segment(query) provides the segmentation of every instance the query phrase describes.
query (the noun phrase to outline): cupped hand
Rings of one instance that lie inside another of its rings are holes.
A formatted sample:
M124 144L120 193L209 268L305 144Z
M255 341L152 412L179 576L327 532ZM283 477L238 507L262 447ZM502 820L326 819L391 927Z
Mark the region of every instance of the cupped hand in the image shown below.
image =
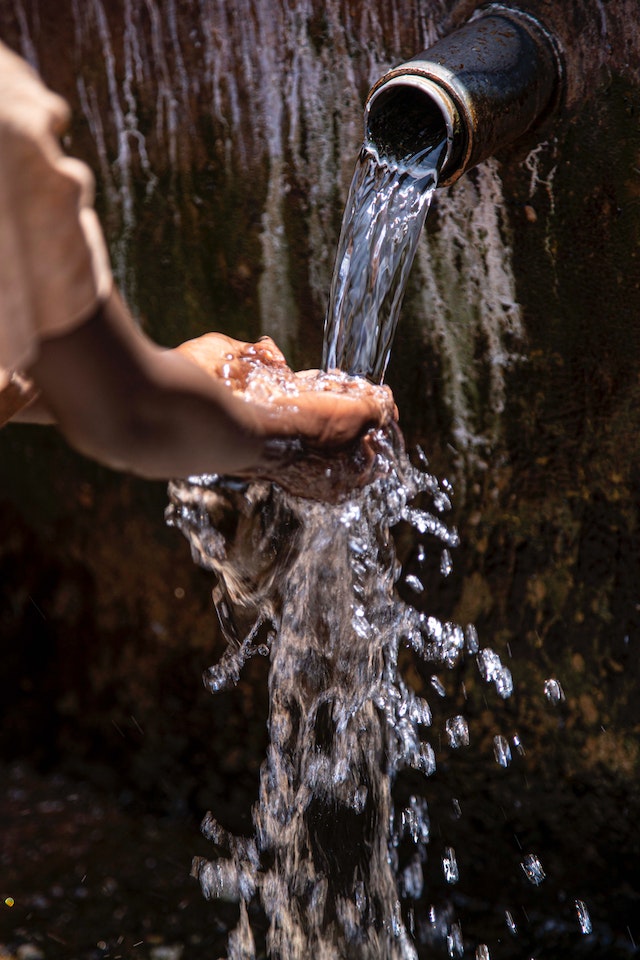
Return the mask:
M294 372L288 366L282 353L271 338L264 337L256 343L247 343L216 333L210 333L181 345L177 350L223 384L252 408L253 418L266 442L266 455L257 475L276 481L295 495L334 501L350 488L367 484L376 475L376 457L380 444L379 431L397 420L397 411L390 388L372 385L362 378L351 377L338 371L324 372L313 370Z
M256 343L246 343L218 333L209 333L175 348L259 411L259 418L266 438L297 437L319 447L340 446L358 438L369 428L382 426L398 417L390 388L372 385L362 378L351 377L334 370L327 373L316 370L294 372L288 366L282 353L270 337L264 337Z

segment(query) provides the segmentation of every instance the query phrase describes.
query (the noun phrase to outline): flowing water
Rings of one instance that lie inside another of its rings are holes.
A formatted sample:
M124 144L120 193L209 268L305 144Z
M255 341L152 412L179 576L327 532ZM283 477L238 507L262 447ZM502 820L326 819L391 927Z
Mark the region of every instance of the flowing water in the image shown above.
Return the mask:
M423 895L423 867L430 830L426 800L416 793L400 810L394 807L391 790L400 770L409 767L426 778L436 770L435 751L429 739L431 706L408 687L397 665L403 648L437 669L451 669L464 655L476 657L481 675L506 697L511 689L511 674L492 650L479 650L475 630L426 615L400 599L395 587L401 574L391 530L402 519L417 531L422 562L434 554L448 558L459 537L441 518L450 506L449 491L428 472L425 462L412 466L400 443L381 438L383 475L371 486L337 507L297 500L270 484L236 485L212 476L172 484L168 520L188 537L195 561L218 575L214 596L228 647L220 662L205 673L205 685L214 693L236 682L244 661L255 655L270 656L269 748L260 776L260 794L253 814L255 836L234 838L209 814L202 828L221 854L211 861L199 859L193 865L205 896L239 900L241 921L229 940L229 958L259 957L248 915L259 904L267 918L266 953L272 958L415 958L413 901ZM463 717L451 720L457 746L469 741ZM457 867L452 847L443 868L450 883L455 883ZM459 924L447 924L445 936L458 937Z
M408 277L433 193L437 186L438 172L446 142L445 137L437 137L424 150L412 153L400 163L383 159L372 142L363 145L350 188L337 253L325 326L323 365L325 369L338 368L348 373L367 377L375 382L381 382L388 362Z

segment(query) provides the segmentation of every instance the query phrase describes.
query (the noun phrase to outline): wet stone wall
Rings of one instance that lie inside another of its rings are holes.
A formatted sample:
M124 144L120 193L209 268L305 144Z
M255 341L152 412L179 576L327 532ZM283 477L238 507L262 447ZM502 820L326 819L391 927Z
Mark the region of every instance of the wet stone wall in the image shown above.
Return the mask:
M639 447L640 33L635 0L520 3L548 20L567 50L566 101L535 142L513 147L437 194L413 271L388 374L409 446L421 443L435 472L452 480L460 541L451 575L423 599L429 614L475 624L482 639L510 663L516 692L504 704L487 703L481 683L452 674L446 684L470 718L472 747L449 764L445 756L430 789L434 815L444 817L452 798L480 797L477 823L458 826L469 864L467 895L479 891L499 907L507 895L482 836L500 818L500 842L512 856L513 837L546 855L548 911L580 886L608 940L564 943L562 956L627 957L640 937L637 918L640 612ZM0 36L38 66L48 83L71 102L74 120L66 145L96 171L99 207L119 280L148 333L168 346L213 327L248 340L269 331L297 366L318 365L329 280L345 195L361 136L362 103L370 85L389 65L413 55L469 16L477 4L450 0L372 3L302 0L60 2L0 0ZM12 426L0 434L0 644L2 652L0 758L84 779L124 805L198 817L209 806L233 829L246 827L265 747L266 663L255 661L234 692L212 699L200 686L200 673L221 651L207 576L192 564L186 544L164 525L165 487L111 474L73 454L49 429ZM504 772L491 757L495 733L518 734L527 759ZM408 530L398 529L398 547L410 571L415 545ZM550 677L561 683L562 697L553 702L544 693ZM431 679L414 670L411 683L424 695Z

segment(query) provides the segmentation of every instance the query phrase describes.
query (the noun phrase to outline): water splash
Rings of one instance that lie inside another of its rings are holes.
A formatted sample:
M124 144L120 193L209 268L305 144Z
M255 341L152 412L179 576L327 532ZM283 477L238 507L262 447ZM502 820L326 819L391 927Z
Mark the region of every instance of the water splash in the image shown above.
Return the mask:
M585 935L591 934L593 929L589 911L583 900L575 900L575 907L578 921L581 933Z
M267 948L271 958L330 957L343 950L353 958L387 957L408 960L417 956L405 906L423 892L422 864L431 831L426 800L413 795L403 809L395 810L391 788L400 770L407 766L428 777L436 768L435 751L424 737L432 721L429 704L406 685L397 663L402 647L439 668L452 668L465 653L464 632L457 624L440 622L401 600L395 590L401 574L390 529L401 520L418 523L421 532L452 548L458 538L423 501L418 512L415 497L437 499L442 487L432 475L411 464L405 453L381 435L383 475L369 488L336 507L296 500L270 484L233 484L212 476L171 484L167 519L187 536L196 562L217 574L216 605L228 645L219 663L205 674L205 683L212 692L236 682L244 661L264 651L266 630L270 660L269 750L261 772L259 801L254 810L254 838L231 837L210 814L203 823L204 834L226 853L217 860L196 859L193 866L206 896L260 901L269 921ZM242 923L230 940L230 957L255 957L248 932L242 933ZM446 851L442 867L454 884L459 868L452 848ZM458 956L462 936L450 924L446 930L452 956ZM456 736L464 738L460 717L456 719Z

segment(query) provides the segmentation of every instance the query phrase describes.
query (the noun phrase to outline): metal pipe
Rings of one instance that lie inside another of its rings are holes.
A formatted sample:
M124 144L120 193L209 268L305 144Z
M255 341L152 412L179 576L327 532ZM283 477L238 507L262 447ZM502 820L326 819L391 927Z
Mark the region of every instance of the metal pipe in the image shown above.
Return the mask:
M446 148L439 179L441 186L453 183L467 170L506 146L513 144L540 124L557 106L561 98L563 71L562 57L558 42L537 19L525 11L494 3L480 9L471 20L424 52L388 72L371 89L365 105L365 133L380 154L396 161L419 151L422 145L440 137L446 139Z

